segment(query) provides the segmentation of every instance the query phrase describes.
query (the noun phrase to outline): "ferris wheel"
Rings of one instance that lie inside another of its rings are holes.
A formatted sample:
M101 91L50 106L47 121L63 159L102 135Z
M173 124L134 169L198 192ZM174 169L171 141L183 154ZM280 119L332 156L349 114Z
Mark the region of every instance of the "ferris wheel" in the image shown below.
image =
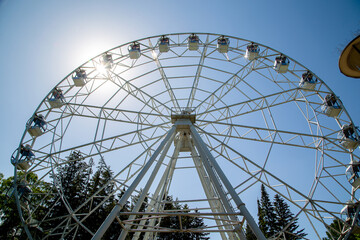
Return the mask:
M142 232L144 239L155 239L158 232L185 231L209 232L217 239L244 239L245 221L259 239L265 239L256 224L257 207L256 203L262 183L271 194L277 194L285 199L309 239L322 239L333 220L340 219L342 226L338 233L339 238L346 238L351 231L358 231L359 207L356 191L359 186L359 134L341 100L316 74L285 54L258 43L235 37L206 33L180 33L148 37L115 47L91 59L77 68L57 84L43 100L28 122L23 136L11 159L14 168L14 194L24 228L31 240L31 227L46 233L46 238L56 237L65 238L79 228L92 234L93 239L100 239L114 221L119 223L119 239L124 239L129 232L134 232L133 239L138 239ZM102 195L100 190L89 196L81 206L70 206L60 183L54 179L58 168L73 160L74 153L90 166L92 162L103 161L115 173L109 182L116 189L108 195ZM82 212L82 207L96 199L108 199L121 193L122 197L95 233L85 220L95 211ZM183 216L184 214L205 219L206 226L201 229L163 229L158 225L162 218L169 216ZM59 225L49 228L51 207L43 208L45 201L50 197L66 206L67 213L57 218ZM166 196L172 195L174 202L188 205L190 213L169 213L164 210ZM120 212L121 207L135 195L140 200L129 213ZM141 203L146 197L149 201L141 219L136 219ZM27 177L31 174L37 175L30 182ZM126 220L120 220L119 215L127 215ZM279 233L273 239L283 239Z

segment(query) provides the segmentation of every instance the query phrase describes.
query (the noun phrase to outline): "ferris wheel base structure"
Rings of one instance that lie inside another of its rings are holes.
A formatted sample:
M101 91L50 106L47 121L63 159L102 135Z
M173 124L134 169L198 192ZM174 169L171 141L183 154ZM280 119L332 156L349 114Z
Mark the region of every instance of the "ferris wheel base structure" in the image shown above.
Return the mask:
M241 231L244 220L239 221L237 216L243 216L253 231L257 239L266 239L250 214L225 175L210 152L193 125L195 121L196 115L183 109L180 114L172 114L172 121L174 125L169 131L166 136L149 161L140 172L137 178L125 193L118 204L112 211L92 239L100 239L119 213L137 185L146 174L160 152L169 150L168 146L174 142L176 145L173 156L178 156L180 151L184 151L184 145L191 154L202 182L205 193L208 197L220 199L219 204L221 205L211 209L212 213L198 213L194 214L176 213L163 213L157 214L151 211L155 209L149 209L148 214L144 213L141 215L156 216L160 219L165 216L211 216L221 221L224 228L221 232L236 232L237 237L231 236L235 239L239 238L245 240L245 234ZM162 157L158 162L152 173L142 194L139 198L139 203L143 202L150 187L164 158ZM200 230L176 229L177 230L162 229L158 227L147 225L147 229L143 232L187 232L187 231L204 232ZM240 212L238 213L231 209L223 189L227 190L235 201L237 207ZM125 239L128 229L124 228L119 239ZM158 185L161 187L168 185L164 182ZM162 196L153 196L153 197L161 200ZM132 212L131 217L140 213ZM215 192L222 194L215 196ZM139 209L141 204L134 209ZM209 190L213 188L216 192ZM218 211L223 209L223 213ZM142 232L140 228L137 232ZM161 154L165 156L166 152ZM177 139L175 142L175 135Z

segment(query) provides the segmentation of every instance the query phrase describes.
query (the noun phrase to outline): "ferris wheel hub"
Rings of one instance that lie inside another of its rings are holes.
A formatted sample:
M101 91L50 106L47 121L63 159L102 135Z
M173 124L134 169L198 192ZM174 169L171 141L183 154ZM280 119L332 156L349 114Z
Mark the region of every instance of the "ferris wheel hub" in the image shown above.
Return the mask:
M180 126L181 126L180 122L182 121L180 120L190 120L190 121L193 125L196 121L196 114L194 113L194 109L192 109L187 107L185 108L172 108L171 111L171 123L174 124L177 122L177 129L179 125ZM187 125L186 123L185 125Z

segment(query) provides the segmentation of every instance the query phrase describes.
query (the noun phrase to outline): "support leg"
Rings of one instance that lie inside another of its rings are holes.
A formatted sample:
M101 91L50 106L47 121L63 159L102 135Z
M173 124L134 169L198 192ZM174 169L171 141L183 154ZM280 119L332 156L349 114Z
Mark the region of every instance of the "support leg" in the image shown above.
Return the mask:
M195 145L201 149L201 151L205 154L207 161L204 161L206 167L208 165L207 169L211 168L210 172L214 171L223 183L229 193L243 216L244 216L246 220L256 237L260 240L266 240L266 239L260 229L257 225L255 221L236 192L216 161L205 144L202 140L199 134L193 125L191 123L190 127L191 133L195 142ZM215 178L212 175L211 177Z
M173 140L174 136L174 133L172 137L172 138L169 139L165 147L150 176L136 204L132 210L132 212L138 212L153 182L161 166L170 146ZM124 240L128 233L128 229L130 226L125 224L125 228L122 230L118 240ZM127 220L131 221L135 219L137 215L130 215L129 219Z
M173 126L169 131L164 139L148 161L130 186L124 194L117 205L115 206L103 223L92 238L92 240L100 240L117 215L121 210L135 189L149 169L156 159L156 158L169 140L169 139L174 138L175 130L175 126Z

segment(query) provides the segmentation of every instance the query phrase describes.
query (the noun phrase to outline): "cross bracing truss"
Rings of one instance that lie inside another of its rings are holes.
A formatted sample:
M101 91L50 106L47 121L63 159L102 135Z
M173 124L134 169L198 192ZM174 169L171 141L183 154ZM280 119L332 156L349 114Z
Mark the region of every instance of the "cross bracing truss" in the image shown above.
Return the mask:
M37 181L25 183L32 189L26 201L16 192L19 211L29 237L34 226L49 234L45 237L70 237L80 231L85 231L96 238L99 226L95 228L87 223L87 219L96 213L97 209L111 198L121 193L131 199L138 195L148 199L148 207L141 215L135 207L130 213L118 211L109 223L116 222L119 226L119 239L131 233L134 239L138 239L142 231L146 239L151 239L161 232L205 232L222 239L243 239L243 225L257 215L256 200L261 184L265 185L271 194L278 194L284 198L309 235L303 239L321 239L334 219L341 219L340 212L350 199L355 204L358 200L356 189L347 180L344 173L350 164L359 161L358 148L344 145L338 135L344 125L353 123L341 100L337 99L340 108L336 116L330 116L324 109L325 96L335 93L313 72L316 83L304 87L300 83L304 73L311 71L288 56L290 63L286 72L275 71L274 60L282 53L258 43L260 50L254 59L245 58L250 41L228 36L230 43L220 54L217 40L223 36L215 34L197 34L200 42L190 47L188 40L190 33L165 35L169 38L168 50L161 48L161 35L137 40L140 45L139 58L131 57L127 47L133 43L126 43L105 52L113 57L107 71L101 71L101 66L104 62L102 53L78 67L87 73L82 86L74 83L75 70L58 83L55 88L60 89L64 96L60 107L54 107L52 101L52 90L35 111L46 119L47 127L41 136L33 136L25 129L21 144L30 145L35 156L25 174L15 173L16 183L23 181L27 174L33 173L38 176ZM68 157L73 151L79 151L88 171L99 162L104 162L115 173L108 183L87 198L81 205L72 206L61 184L54 177L59 169L70 161ZM202 229L171 229L160 227L161 218L178 217L181 227L183 216L202 218L207 226ZM184 116L183 112L196 116L190 125L195 129L177 127L171 141L164 139L180 117L175 120L173 116ZM173 203L187 204L188 212L166 212L164 208L168 194L174 196ZM48 228L54 220L51 216L51 210L58 204L66 205L66 214L57 217L58 226ZM146 173L158 173L149 186L138 178L150 161L154 161ZM341 238L345 236L356 224L345 223ZM238 209L239 198L250 212L248 216ZM214 173L206 164L210 159L220 166ZM49 199L53 199L53 205L43 214L43 207ZM104 195L102 190L108 185L114 186L110 194ZM280 239L287 230L286 225L282 232L272 238ZM189 132L195 132L199 135L197 140ZM91 204L101 198L99 205ZM21 154L14 156L20 161Z

